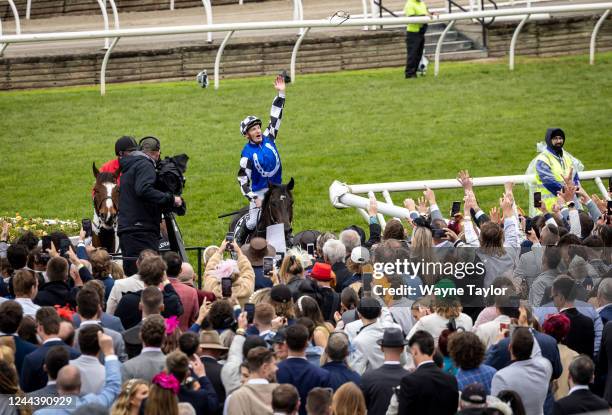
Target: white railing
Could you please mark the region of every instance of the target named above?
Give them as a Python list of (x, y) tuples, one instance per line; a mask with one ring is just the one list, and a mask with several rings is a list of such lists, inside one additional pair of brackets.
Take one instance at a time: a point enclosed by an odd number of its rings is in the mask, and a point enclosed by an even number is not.
[[(403, 207), (397, 206), (392, 201), (390, 193), (394, 192), (417, 191), (422, 191), (427, 188), (434, 189), (446, 189), (461, 188), (461, 184), (455, 179), (445, 179), (441, 180), (429, 180), (398, 182), (363, 184), (350, 185), (334, 180), (329, 189), (330, 204), (339, 209), (351, 207), (356, 208), (361, 215), (368, 221), (368, 215), (365, 211), (369, 204), (369, 199), (358, 194), (368, 194), (368, 197), (373, 196), (377, 193), (381, 193), (386, 202), (378, 202), (378, 210), (380, 214), (398, 218), (409, 218), (409, 211)], [(529, 206), (533, 207), (533, 196), (535, 180), (535, 175), (513, 175), (511, 176), (498, 176), (473, 178), (473, 187), (492, 186), (501, 186), (508, 182), (516, 184), (526, 184), (529, 188)], [(583, 171), (578, 173), (580, 180), (594, 180), (603, 197), (609, 200), (608, 192), (601, 179), (612, 177), (612, 169), (602, 170)], [(379, 218), (384, 227), (384, 218)], [(533, 216), (533, 208), (529, 208)]]
[[(14, 17), (15, 25), (15, 32), (17, 35), (21, 34), (21, 26), (19, 14), (14, 2), (14, 0), (8, 0), (8, 3), (11, 9), (12, 13)], [(8, 44), (4, 43), (0, 43), (0, 58), (3, 54), (5, 49), (7, 48)], [(2, 36), (2, 24), (0, 20), (0, 36)]]
[[(123, 37), (163, 36), (167, 35), (190, 34), (213, 32), (234, 32), (239, 31), (319, 28), (336, 29), (340, 27), (352, 27), (368, 25), (385, 26), (413, 23), (429, 24), (439, 22), (447, 23), (455, 21), (494, 17), (517, 17), (523, 21), (533, 15), (547, 20), (557, 13), (595, 13), (599, 11), (609, 11), (612, 7), (612, 2), (605, 3), (565, 5), (492, 10), (413, 17), (391, 17), (368, 19), (348, 19), (341, 24), (326, 19), (316, 20), (260, 22), (176, 26), (71, 32), (45, 33), (38, 33), (0, 36), (0, 44), (14, 44), (38, 42), (81, 40), (105, 38), (115, 38), (114, 45)], [(590, 47), (591, 64), (593, 64), (596, 44), (595, 40), (600, 27), (609, 14), (604, 12), (599, 19), (592, 33)], [(105, 94), (105, 76), (106, 66), (113, 48), (109, 48), (106, 53), (101, 70), (101, 94)], [(516, 40), (523, 25), (519, 25), (513, 35), (515, 41), (511, 43), (509, 51), (510, 59), (510, 69), (513, 69)], [(219, 87), (220, 59), (223, 48), (219, 48), (214, 70), (215, 88)], [(304, 32), (294, 47), (292, 55), (292, 62), (291, 73), (295, 75), (295, 65), (297, 50), (306, 31)], [(436, 62), (439, 62), (441, 42), (436, 51)], [(231, 34), (227, 35), (223, 47), (227, 42)]]

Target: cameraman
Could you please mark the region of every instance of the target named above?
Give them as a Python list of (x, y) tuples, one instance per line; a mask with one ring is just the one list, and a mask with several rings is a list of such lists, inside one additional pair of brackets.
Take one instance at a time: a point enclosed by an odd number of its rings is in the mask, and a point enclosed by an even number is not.
[(158, 251), (159, 246), (162, 209), (166, 208), (179, 207), (183, 204), (181, 197), (159, 191), (155, 187), (157, 177), (156, 165), (160, 157), (160, 141), (154, 137), (144, 137), (139, 144), (139, 151), (132, 152), (129, 156), (120, 158), (122, 175), (119, 204), (120, 208), (118, 216), (118, 233), (120, 240), (120, 246), (123, 257), (123, 267), (127, 277), (137, 273), (136, 259), (142, 250), (147, 249)]

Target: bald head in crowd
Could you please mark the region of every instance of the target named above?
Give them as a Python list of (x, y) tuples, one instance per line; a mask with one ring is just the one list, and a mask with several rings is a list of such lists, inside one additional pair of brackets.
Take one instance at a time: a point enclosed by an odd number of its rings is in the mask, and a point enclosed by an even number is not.
[(178, 279), (181, 283), (192, 284), (194, 280), (195, 273), (193, 267), (187, 262), (183, 262), (182, 265), (180, 274), (178, 275)]
[(63, 395), (79, 395), (81, 387), (81, 380), (80, 373), (79, 369), (75, 366), (71, 365), (65, 365), (59, 372), (57, 378), (57, 384), (58, 392)]

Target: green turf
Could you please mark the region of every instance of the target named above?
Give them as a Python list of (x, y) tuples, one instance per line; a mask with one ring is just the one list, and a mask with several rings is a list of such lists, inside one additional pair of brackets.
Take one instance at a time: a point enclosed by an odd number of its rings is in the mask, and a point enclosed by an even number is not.
[[(337, 231), (350, 224), (363, 222), (354, 210), (336, 210), (329, 204), (328, 187), (335, 178), (350, 183), (452, 178), (460, 168), (468, 168), (473, 176), (523, 174), (530, 160), (536, 155), (535, 146), (549, 126), (561, 126), (567, 133), (566, 148), (583, 161), (587, 169), (610, 168), (612, 117), (612, 53), (598, 55), (596, 66), (589, 66), (587, 56), (553, 59), (519, 59), (515, 72), (509, 72), (505, 61), (481, 63), (444, 63), (439, 79), (404, 80), (401, 68), (300, 76), (288, 89), (284, 117), (278, 140), (285, 180), (295, 177), (295, 230), (311, 228)], [(191, 157), (185, 197), (190, 211), (179, 222), (189, 245), (217, 243), (224, 235), (229, 220), (219, 220), (216, 215), (244, 206), (235, 177), (244, 140), (239, 133), (239, 120), (252, 113), (266, 119), (274, 92), (271, 77), (222, 81), (220, 90), (202, 90), (193, 82), (110, 86), (106, 97), (100, 97), (98, 88), (74, 88), (0, 93), (0, 215), (9, 214), (77, 219), (91, 214), (92, 160), (100, 164), (113, 156), (113, 141), (121, 135), (155, 135), (161, 139), (163, 155), (185, 152)], [(498, 188), (476, 189), (480, 200), (489, 207), (502, 190)], [(438, 200), (444, 209), (462, 194), (457, 190), (440, 192)], [(526, 193), (522, 188), (517, 191), (518, 201), (525, 205)]]

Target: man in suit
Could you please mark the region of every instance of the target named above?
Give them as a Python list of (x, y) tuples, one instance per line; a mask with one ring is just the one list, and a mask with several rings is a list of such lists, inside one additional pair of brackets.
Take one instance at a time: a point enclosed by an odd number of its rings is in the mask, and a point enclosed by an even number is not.
[(135, 326), (127, 330), (123, 331), (122, 336), (125, 344), (125, 348), (129, 359), (139, 355), (142, 349), (142, 342), (140, 334), (144, 321), (150, 316), (155, 315), (159, 315), (163, 309), (163, 296), (160, 290), (156, 287), (148, 287), (143, 290), (140, 300), (139, 308), (142, 312), (143, 319)]
[(15, 301), (5, 301), (0, 306), (0, 337), (12, 337), (15, 347), (15, 365), (18, 373), (21, 373), (23, 363), (25, 356), (37, 349), (37, 346), (22, 339), (17, 335), (17, 331), (23, 319), (23, 310), (21, 305)]
[(608, 403), (612, 405), (612, 376), (608, 375), (608, 373), (612, 372), (612, 322), (608, 322), (603, 331), (602, 341), (600, 351), (598, 357), (598, 362), (596, 368), (596, 385), (595, 390), (598, 394), (603, 393), (603, 397)]
[(266, 347), (259, 346), (249, 350), (246, 359), (250, 373), (249, 378), (241, 387), (231, 393), (228, 397), (226, 403), (226, 413), (233, 415), (249, 415), (272, 414), (272, 396), (274, 389), (279, 385), (275, 382), (275, 374), (278, 370), (273, 352)]
[(421, 414), (454, 415), (457, 410), (459, 396), (457, 382), (454, 377), (442, 371), (433, 361), (433, 356), (435, 352), (434, 339), (430, 333), (419, 330), (409, 339), (408, 344), (416, 368), (414, 372), (403, 377), (400, 383), (400, 389), (398, 393), (398, 414)]
[(100, 406), (107, 410), (111, 407), (121, 390), (120, 362), (115, 354), (111, 337), (99, 331), (97, 334), (100, 349), (104, 356), (106, 377), (102, 391), (98, 394), (81, 394), (81, 379), (79, 369), (72, 365), (68, 365), (62, 368), (58, 373), (57, 384), (58, 391), (60, 396), (70, 396), (72, 399), (72, 403), (69, 407), (67, 405), (43, 408), (37, 411), (37, 415), (67, 415), (73, 413), (75, 408), (80, 408), (88, 404)]
[(354, 337), (350, 338), (353, 331), (351, 326), (356, 324), (357, 322), (350, 323), (346, 329), (354, 349), (353, 353), (350, 360), (350, 365), (357, 373), (362, 374), (369, 369), (375, 369), (383, 365), (384, 359), (384, 354), (377, 345), (377, 341), (383, 337), (384, 330), (391, 327), (397, 328), (401, 330), (401, 325), (387, 321), (383, 321), (381, 317), (382, 307), (377, 299), (370, 297), (364, 297), (360, 300), (357, 310), (361, 325)]
[[(115, 331), (121, 333), (125, 330), (119, 318), (104, 311), (102, 311), (99, 318), (101, 326)], [(95, 290), (100, 298), (100, 304), (103, 305), (105, 304), (105, 288), (102, 282), (98, 280), (93, 280), (87, 282), (82, 288), (90, 288)], [(74, 327), (79, 328), (81, 323), (81, 317), (78, 313), (73, 316)]]
[(140, 355), (125, 362), (121, 368), (121, 372), (123, 381), (135, 378), (139, 378), (151, 382), (154, 376), (163, 370), (165, 366), (165, 354), (160, 350), (165, 336), (165, 323), (163, 317), (156, 315), (148, 317), (143, 323), (140, 335), (144, 346)]
[(306, 415), (306, 403), (308, 394), (310, 390), (316, 387), (329, 387), (329, 372), (313, 365), (306, 360), (305, 352), (308, 344), (309, 333), (307, 328), (300, 324), (295, 324), (287, 328), (287, 345), (289, 350), (287, 359), (278, 364), (278, 371), (276, 375), (278, 383), (289, 383), (296, 387), (299, 391), (301, 404), (300, 407), (300, 415)]
[(199, 356), (205, 368), (207, 375), (215, 390), (218, 398), (219, 406), (216, 413), (220, 415), (223, 410), (223, 406), (226, 396), (226, 392), (221, 379), (221, 372), (223, 365), (218, 362), (220, 357), (227, 352), (228, 348), (222, 345), (220, 339), (218, 332), (215, 330), (205, 330), (200, 332), (199, 341)]
[(396, 328), (389, 328), (384, 331), (383, 338), (377, 342), (384, 354), (384, 362), (382, 366), (376, 369), (366, 371), (362, 378), (361, 388), (364, 395), (368, 414), (375, 415), (383, 415), (386, 413), (395, 389), (400, 383), (402, 379), (410, 373), (400, 365), (400, 358), (407, 343), (404, 338), (402, 331)]
[[(180, 299), (169, 280), (165, 278), (166, 264), (159, 256), (150, 256), (143, 259), (140, 264), (139, 273), (145, 287), (158, 287), (162, 290), (164, 306), (163, 316), (167, 318), (173, 315), (179, 317), (183, 314), (183, 307)], [(115, 311), (115, 316), (119, 317), (124, 327), (128, 329), (138, 324), (142, 318), (141, 312), (138, 308), (142, 291), (124, 293)]]
[(569, 380), (570, 390), (567, 396), (554, 403), (554, 415), (568, 415), (588, 413), (591, 414), (595, 413), (608, 414), (610, 406), (607, 401), (597, 396), (589, 390), (589, 384), (593, 382), (594, 378), (594, 366), (593, 362), (588, 356), (580, 355), (573, 360), (569, 367)]
[(27, 355), (24, 360), (21, 372), (20, 381), (21, 389), (25, 392), (31, 392), (42, 388), (46, 385), (48, 380), (47, 375), (43, 369), (45, 358), (50, 349), (54, 346), (61, 346), (66, 348), (69, 353), (70, 359), (76, 359), (80, 354), (78, 351), (70, 347), (59, 338), (59, 333), (61, 320), (56, 310), (52, 307), (45, 307), (38, 310), (36, 314), (37, 326), (37, 335), (42, 339), (42, 345), (36, 350)]
[(496, 396), (503, 390), (512, 390), (518, 393), (522, 398), (526, 413), (532, 415), (542, 415), (552, 373), (552, 366), (548, 360), (540, 355), (532, 355), (534, 340), (533, 335), (527, 327), (517, 327), (512, 334), (510, 345), (510, 352), (513, 363), (497, 372), (494, 376), (491, 385), (491, 395)]
[(75, 360), (70, 360), (70, 365), (77, 367), (81, 375), (81, 393), (85, 394), (90, 393), (98, 394), (104, 386), (105, 372), (105, 368), (100, 362), (98, 357), (100, 353), (98, 338), (98, 332), (102, 331), (102, 327), (96, 324), (87, 324), (79, 329), (79, 334), (78, 343), (81, 356)]
[(605, 278), (600, 281), (597, 293), (597, 300), (599, 307), (597, 310), (601, 318), (603, 325), (605, 325), (608, 321), (612, 320), (612, 278)]
[[(27, 394), (28, 397), (49, 397), (58, 396), (57, 385), (56, 379), (60, 369), (69, 364), (69, 354), (65, 347), (59, 346), (53, 346), (46, 355), (43, 368), (47, 374), (48, 378), (47, 386)], [(36, 406), (32, 408), (34, 412), (42, 406)], [(36, 398), (31, 402), (36, 403)]]
[[(101, 306), (100, 299), (97, 293), (92, 288), (82, 288), (77, 295), (77, 309), (82, 319), (80, 326), (75, 335), (75, 341), (76, 347), (80, 352), (79, 343), (79, 332), (89, 325), (95, 325), (102, 328), (99, 318), (102, 311)], [(125, 345), (121, 334), (113, 330), (107, 328), (103, 328), (104, 333), (110, 336), (113, 340), (113, 344), (115, 348), (115, 353), (121, 362), (126, 361), (128, 357), (125, 351)]]
[(330, 376), (330, 382), (329, 386), (335, 391), (346, 382), (354, 382), (358, 387), (361, 383), (361, 376), (356, 372), (348, 367), (346, 363), (346, 359), (349, 354), (349, 343), (348, 336), (342, 332), (334, 332), (329, 337), (325, 351), (329, 361), (322, 366), (322, 369), (327, 370)]
[(566, 315), (570, 320), (570, 330), (563, 343), (573, 350), (580, 354), (585, 354), (593, 359), (594, 351), (595, 333), (593, 320), (579, 312), (574, 304), (577, 287), (574, 279), (566, 275), (561, 275), (555, 279), (552, 288), (552, 295), (554, 304), (562, 314)]

